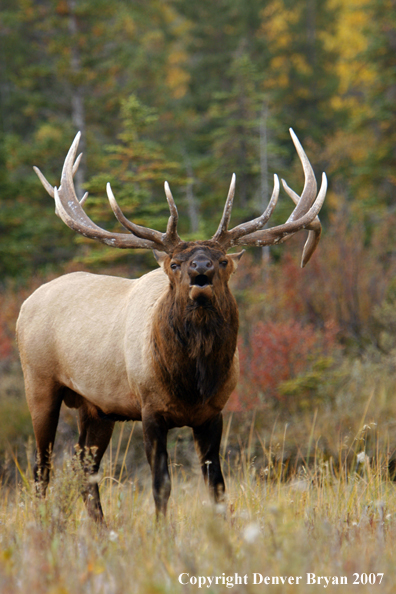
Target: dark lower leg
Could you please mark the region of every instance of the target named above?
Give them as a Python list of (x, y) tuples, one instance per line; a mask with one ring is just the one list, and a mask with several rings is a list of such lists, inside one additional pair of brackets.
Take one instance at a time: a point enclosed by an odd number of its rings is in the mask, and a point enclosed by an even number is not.
[(37, 450), (36, 453), (36, 461), (34, 469), (34, 478), (37, 490), (40, 495), (45, 496), (46, 490), (49, 482), (52, 463), (52, 455), (56, 432), (59, 419), (59, 415), (61, 404), (61, 399), (55, 403), (51, 409), (43, 410), (37, 410), (32, 412), (32, 418), (36, 441)]
[(198, 454), (205, 483), (209, 486), (209, 489), (213, 498), (216, 503), (222, 501), (224, 497), (225, 487), (224, 479), (222, 474), (219, 454), (222, 432), (222, 415), (220, 414), (200, 427), (193, 428), (195, 447)]
[(171, 485), (168, 467), (167, 440), (167, 434), (168, 430), (162, 418), (154, 416), (143, 415), (143, 432), (146, 455), (151, 468), (152, 476), (152, 485), (157, 517), (161, 514), (166, 515), (167, 505), (170, 495), (171, 489)]
[(102, 458), (110, 441), (114, 426), (114, 422), (105, 420), (100, 420), (90, 417), (84, 409), (80, 409), (80, 437), (78, 442), (80, 459), (86, 476), (86, 480), (82, 494), (89, 516), (100, 523), (103, 519), (103, 512), (100, 500), (99, 490), (97, 476)]

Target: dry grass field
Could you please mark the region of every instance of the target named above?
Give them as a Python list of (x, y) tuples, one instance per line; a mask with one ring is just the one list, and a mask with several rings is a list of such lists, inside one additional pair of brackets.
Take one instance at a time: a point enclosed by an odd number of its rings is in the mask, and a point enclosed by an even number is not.
[[(127, 466), (133, 425), (129, 424), (118, 430), (100, 476), (101, 494), (107, 525), (99, 528), (88, 519), (79, 492), (83, 478), (69, 455), (58, 456), (47, 499), (43, 501), (36, 497), (31, 479), (31, 452), (9, 461), (16, 467), (15, 484), (9, 480), (2, 485), (0, 506), (0, 593), (7, 594), (18, 592), (33, 594), (87, 594), (209, 592), (320, 592), (325, 591), (390, 593), (395, 591), (396, 573), (394, 560), (396, 551), (396, 487), (387, 475), (387, 451), (380, 438), (378, 428), (363, 423), (344, 456), (348, 463), (325, 458), (319, 449), (314, 424), (300, 450), (311, 451), (309, 464), (302, 463), (290, 470), (286, 481), (282, 455), (272, 456), (271, 449), (284, 453), (288, 447), (286, 427), (274, 431), (266, 445), (252, 418), (247, 432), (229, 416), (222, 449), (227, 487), (227, 499), (224, 506), (215, 507), (210, 503), (196, 464), (186, 465), (178, 461), (193, 454), (183, 442), (184, 430), (171, 443), (170, 451), (173, 488), (167, 521), (156, 523), (148, 467), (142, 462), (134, 475)], [(364, 451), (368, 433), (375, 453), (371, 459), (355, 455)], [(230, 457), (235, 439), (239, 442), (238, 454)], [(138, 423), (132, 436), (140, 439)], [(177, 445), (178, 437), (180, 441), (180, 456)], [(315, 423), (321, 424), (317, 414)]]

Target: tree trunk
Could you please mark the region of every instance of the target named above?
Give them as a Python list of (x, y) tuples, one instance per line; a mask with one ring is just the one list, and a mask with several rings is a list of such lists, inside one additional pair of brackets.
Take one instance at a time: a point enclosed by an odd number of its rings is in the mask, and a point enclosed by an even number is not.
[(307, 17), (306, 24), (308, 51), (307, 57), (310, 64), (313, 68), (316, 64), (316, 4), (316, 0), (307, 0)]
[[(86, 134), (85, 110), (84, 103), (84, 90), (82, 84), (75, 84), (74, 80), (78, 81), (81, 70), (81, 62), (80, 55), (76, 41), (78, 33), (78, 25), (75, 13), (77, 0), (68, 0), (69, 14), (69, 30), (71, 38), (71, 63), (70, 63), (72, 75), (71, 89), (71, 114), (73, 124), (76, 130), (81, 132), (81, 138), (79, 146), (80, 150), (84, 152), (86, 144), (85, 140)], [(80, 199), (84, 193), (83, 187), (85, 180), (86, 167), (84, 157), (74, 178), (75, 186), (77, 195)]]
[(199, 217), (197, 205), (193, 190), (193, 182), (194, 176), (190, 160), (188, 154), (186, 150), (184, 150), (183, 153), (188, 179), (186, 187), (186, 193), (188, 213), (189, 218), (190, 222), (190, 232), (193, 233), (197, 232), (199, 228)]
[[(268, 166), (268, 155), (267, 144), (268, 146), (267, 131), (268, 105), (264, 100), (262, 107), (259, 130), (260, 132), (260, 165), (261, 187), (261, 212), (264, 212), (269, 202)], [(264, 274), (265, 274), (266, 268), (270, 260), (270, 253), (269, 246), (265, 246), (261, 248)]]

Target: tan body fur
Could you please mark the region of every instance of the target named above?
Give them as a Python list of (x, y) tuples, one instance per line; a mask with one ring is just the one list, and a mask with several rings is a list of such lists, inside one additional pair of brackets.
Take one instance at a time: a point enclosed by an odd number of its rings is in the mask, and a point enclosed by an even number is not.
[[(221, 391), (209, 402), (206, 411), (199, 406), (187, 407), (179, 402), (176, 406), (154, 374), (150, 346), (154, 311), (168, 290), (169, 280), (161, 268), (135, 280), (78, 272), (63, 276), (42, 286), (23, 304), (17, 326), (17, 335), (25, 377), (26, 391), (29, 407), (33, 413), (35, 406), (42, 404), (31, 399), (48, 399), (47, 390), (52, 391), (54, 386), (67, 387), (77, 395), (65, 393), (64, 402), (74, 408), (84, 404), (89, 407), (93, 416), (97, 407), (106, 415), (115, 415), (130, 420), (142, 420), (142, 409), (154, 407), (163, 417), (172, 416), (174, 426), (200, 425), (223, 408), (238, 379), (238, 362), (236, 353), (228, 381)], [(36, 383), (40, 383), (39, 395), (36, 389)], [(82, 396), (86, 402), (82, 402), (76, 395)]]

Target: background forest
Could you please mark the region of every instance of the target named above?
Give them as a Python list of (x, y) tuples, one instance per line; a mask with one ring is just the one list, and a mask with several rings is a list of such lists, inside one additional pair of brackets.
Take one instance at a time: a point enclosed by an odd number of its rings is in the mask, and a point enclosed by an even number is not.
[[(206, 0), (187, 0), (2, 0), (0, 12), (0, 450), (4, 453), (24, 445), (31, 432), (14, 337), (15, 322), (21, 302), (42, 282), (68, 271), (80, 269), (130, 276), (140, 275), (155, 265), (150, 253), (113, 250), (75, 235), (54, 215), (54, 206), (31, 168), (38, 164), (53, 185), (58, 185), (63, 160), (77, 130), (81, 130), (84, 156), (76, 181), (79, 195), (88, 190), (87, 212), (99, 225), (114, 229), (116, 224), (105, 197), (105, 183), (109, 180), (126, 215), (133, 221), (163, 230), (168, 215), (162, 182), (169, 180), (181, 216), (180, 231), (183, 238), (209, 238), (217, 227), (233, 171), (238, 177), (233, 219), (234, 224), (261, 214), (272, 191), (273, 173), (278, 173), (299, 193), (303, 184), (302, 171), (287, 129), (294, 127), (318, 176), (326, 170), (330, 186), (321, 217), (324, 230), (319, 248), (305, 270), (299, 268), (303, 238), (299, 237), (270, 251), (248, 250), (232, 283), (241, 313), (241, 382), (227, 407), (242, 430), (255, 413), (256, 429), (264, 435), (283, 433), (288, 422), (291, 452), (312, 433), (326, 455), (377, 447), (368, 437), (377, 422), (378, 438), (390, 454), (396, 444), (394, 389), (396, 358), (396, 251), (394, 227), (396, 222), (396, 4), (394, 0)], [(271, 222), (284, 222), (291, 210), (291, 202), (284, 193)], [(363, 426), (364, 436), (354, 445), (354, 438)], [(64, 426), (73, 425), (65, 412)]]

